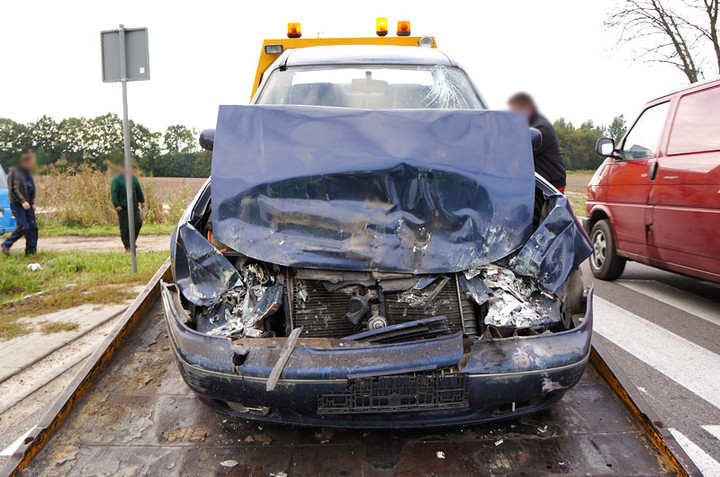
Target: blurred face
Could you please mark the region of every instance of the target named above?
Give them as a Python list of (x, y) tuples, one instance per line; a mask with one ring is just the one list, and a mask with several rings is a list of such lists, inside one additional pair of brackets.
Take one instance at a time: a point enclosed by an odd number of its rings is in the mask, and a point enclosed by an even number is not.
[(529, 118), (533, 115), (533, 110), (531, 106), (523, 103), (511, 102), (508, 105), (510, 110), (513, 111), (520, 112), (524, 114)]
[(35, 155), (33, 154), (27, 154), (22, 157), (20, 162), (20, 166), (24, 169), (29, 171), (34, 169), (35, 167), (36, 162)]

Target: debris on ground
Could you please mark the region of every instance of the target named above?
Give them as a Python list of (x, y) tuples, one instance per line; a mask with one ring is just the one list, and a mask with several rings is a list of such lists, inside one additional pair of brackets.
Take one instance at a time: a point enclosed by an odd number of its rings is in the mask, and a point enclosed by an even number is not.
[(31, 271), (36, 272), (34, 271), (39, 271), (43, 270), (42, 266), (40, 264), (36, 263), (30, 263), (32, 264), (28, 264), (27, 268)]
[(220, 463), (221, 466), (230, 468), (238, 465), (238, 462), (234, 460), (227, 460)]
[(325, 443), (330, 441), (334, 436), (334, 431), (331, 429), (327, 428), (323, 428), (318, 432), (314, 433), (315, 438), (321, 441), (321, 443)]
[(499, 446), (499, 445), (503, 444), (504, 440), (502, 439), (498, 439), (500, 440), (495, 441), (495, 446)]
[(177, 426), (167, 431), (163, 432), (163, 438), (169, 442), (203, 442), (209, 434), (207, 430), (201, 427), (181, 427)]
[(261, 442), (264, 445), (268, 445), (272, 442), (272, 438), (262, 433), (255, 433), (257, 434), (252, 434), (247, 436), (244, 440), (247, 443)]
[(439, 459), (445, 459), (445, 453), (442, 451), (437, 451), (436, 453), (436, 457)]

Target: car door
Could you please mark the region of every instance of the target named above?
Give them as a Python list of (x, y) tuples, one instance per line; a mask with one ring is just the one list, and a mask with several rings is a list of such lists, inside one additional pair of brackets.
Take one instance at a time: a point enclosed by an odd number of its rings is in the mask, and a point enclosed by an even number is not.
[(7, 233), (14, 229), (15, 223), (11, 213), (7, 185), (7, 179), (4, 170), (0, 166), (0, 234)]
[(646, 230), (648, 207), (648, 201), (651, 185), (649, 174), (658, 152), (658, 147), (666, 121), (670, 102), (666, 101), (650, 106), (643, 111), (625, 137), (619, 149), (621, 158), (614, 158), (609, 165), (609, 175), (607, 191), (607, 203), (611, 214), (613, 231), (617, 248), (620, 252), (635, 257), (647, 257)]
[(690, 92), (679, 98), (669, 134), (666, 152), (658, 159), (657, 170), (650, 194), (650, 203), (653, 208), (652, 222), (648, 236), (648, 250), (652, 258), (661, 261), (660, 265), (680, 271), (716, 280), (720, 279), (720, 260), (718, 252), (720, 243), (720, 83), (699, 91)]

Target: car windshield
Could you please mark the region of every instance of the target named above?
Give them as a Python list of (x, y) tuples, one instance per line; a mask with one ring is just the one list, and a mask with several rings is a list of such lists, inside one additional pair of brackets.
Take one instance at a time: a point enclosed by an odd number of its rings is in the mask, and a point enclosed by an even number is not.
[(483, 105), (465, 73), (457, 68), (437, 65), (431, 66), (364, 65), (293, 67), (283, 70), (275, 70), (268, 79), (257, 100), (257, 104), (284, 104), (330, 106), (366, 109), (484, 109)]

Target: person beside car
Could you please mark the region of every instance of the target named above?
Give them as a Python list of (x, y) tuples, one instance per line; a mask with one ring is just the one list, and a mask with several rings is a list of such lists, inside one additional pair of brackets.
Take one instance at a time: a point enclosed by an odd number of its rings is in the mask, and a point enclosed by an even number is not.
[[(113, 179), (111, 185), (111, 197), (113, 205), (117, 212), (120, 231), (121, 239), (126, 251), (130, 251), (129, 212), (127, 209), (127, 191), (126, 187), (125, 166), (120, 162), (117, 166), (117, 173)], [(142, 189), (138, 180), (131, 170), (133, 198), (133, 207), (132, 216), (134, 220), (134, 224), (135, 240), (137, 240), (142, 224), (142, 219), (140, 209), (145, 207), (145, 198)]]
[(37, 252), (38, 228), (35, 213), (36, 186), (32, 175), (36, 162), (35, 155), (30, 152), (21, 154), (19, 166), (10, 170), (8, 177), (8, 191), (12, 213), (16, 221), (16, 226), (13, 232), (0, 246), (3, 254), (8, 255), (13, 244), (22, 237), (25, 236), (25, 255), (31, 255)]
[(558, 190), (564, 194), (566, 186), (566, 170), (561, 149), (553, 126), (549, 120), (539, 112), (532, 97), (526, 93), (517, 93), (508, 100), (508, 106), (510, 110), (520, 112), (527, 115), (530, 127), (537, 129), (542, 135), (542, 145), (533, 152), (535, 171), (554, 186)]

